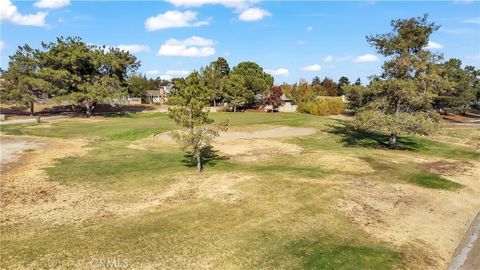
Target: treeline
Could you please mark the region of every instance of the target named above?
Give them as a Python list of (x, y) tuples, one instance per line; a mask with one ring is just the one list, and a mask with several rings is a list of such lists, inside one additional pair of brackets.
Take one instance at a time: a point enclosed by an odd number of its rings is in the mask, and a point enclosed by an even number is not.
[[(463, 69), (461, 60), (452, 58), (447, 61), (438, 63), (429, 63), (435, 65), (430, 68), (435, 70), (423, 75), (421, 80), (431, 80), (429, 81), (423, 81), (422, 85), (425, 91), (428, 91), (430, 85), (435, 85), (436, 89), (431, 94), (428, 105), (437, 112), (442, 114), (453, 113), (459, 113), (464, 114), (471, 109), (479, 109), (480, 91), (480, 71), (472, 66), (465, 66)], [(385, 86), (386, 78), (380, 77), (375, 77), (368, 86), (356, 85), (344, 85), (343, 90), (348, 100), (348, 107), (352, 112), (356, 112), (377, 98)], [(412, 90), (419, 86), (415, 84), (414, 77), (402, 79), (405, 85), (401, 87), (398, 85), (390, 85), (392, 94), (396, 94), (394, 87), (399, 87), (399, 93), (401, 88), (410, 86)]]
[(46, 43), (42, 41), (41, 48), (35, 50), (28, 45), (21, 46), (10, 58), (7, 71), (2, 74), (2, 86), (0, 90), (2, 101), (7, 101), (21, 103), (29, 106), (32, 114), (34, 113), (34, 104), (41, 98), (52, 98), (58, 101), (64, 101), (84, 107), (89, 117), (98, 102), (116, 103), (129, 92), (127, 80), (129, 74), (137, 70), (140, 64), (136, 57), (125, 51), (110, 47), (85, 44), (79, 37), (60, 37), (54, 42)]
[(215, 107), (220, 102), (226, 102), (231, 110), (236, 112), (238, 108), (252, 107), (260, 105), (262, 101), (262, 97), (267, 94), (272, 87), (274, 80), (272, 76), (264, 71), (262, 67), (253, 62), (242, 62), (231, 69), (227, 61), (220, 56), (217, 60), (213, 61), (208, 65), (199, 69), (199, 71), (193, 71), (190, 75), (185, 78), (177, 78), (172, 80), (174, 87), (169, 97), (175, 97), (181, 89), (189, 87), (196, 87), (201, 89), (202, 97)]

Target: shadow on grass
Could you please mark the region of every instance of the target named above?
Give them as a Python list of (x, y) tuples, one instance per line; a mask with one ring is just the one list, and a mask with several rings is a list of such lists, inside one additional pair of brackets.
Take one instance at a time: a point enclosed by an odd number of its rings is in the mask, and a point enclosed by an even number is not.
[[(203, 167), (214, 167), (219, 163), (217, 162), (229, 160), (228, 156), (219, 155), (217, 150), (215, 150), (210, 146), (205, 148), (202, 151), (202, 163)], [(197, 163), (196, 164), (196, 160), (193, 156), (192, 153), (187, 153), (189, 154), (184, 155), (184, 159), (182, 161), (183, 165), (189, 167), (196, 167)]]
[[(328, 129), (325, 131), (335, 135), (341, 138), (342, 143), (346, 146), (357, 146), (369, 148), (388, 148), (388, 144), (389, 136), (378, 132), (364, 131), (356, 129), (350, 124), (345, 122), (339, 122), (336, 124), (327, 124)], [(413, 138), (398, 136), (397, 139), (397, 150), (405, 150), (416, 151), (421, 149), (424, 147), (422, 143), (418, 141)]]

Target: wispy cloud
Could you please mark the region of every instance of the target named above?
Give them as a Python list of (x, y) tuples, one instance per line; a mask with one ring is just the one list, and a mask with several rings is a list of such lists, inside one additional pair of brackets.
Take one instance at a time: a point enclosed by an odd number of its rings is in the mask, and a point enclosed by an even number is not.
[(70, 0), (40, 0), (36, 2), (35, 1), (34, 6), (38, 8), (55, 9), (63, 7), (70, 5)]
[(476, 17), (476, 18), (467, 19), (460, 21), (463, 23), (467, 23), (480, 24), (480, 17)]
[(322, 61), (327, 62), (341, 62), (350, 60), (353, 58), (350, 56), (338, 56), (328, 55), (324, 57), (323, 56)]
[(125, 44), (121, 44), (116, 47), (119, 48), (121, 50), (129, 51), (131, 53), (147, 52), (150, 51), (150, 47), (148, 45), (130, 44), (129, 45)]
[(6, 46), (5, 42), (0, 40), (0, 50), (3, 50)]
[(454, 0), (453, 2), (456, 4), (471, 4), (475, 2), (472, 0)]
[(313, 27), (312, 26), (308, 26), (307, 29), (308, 33), (309, 32), (313, 31)]

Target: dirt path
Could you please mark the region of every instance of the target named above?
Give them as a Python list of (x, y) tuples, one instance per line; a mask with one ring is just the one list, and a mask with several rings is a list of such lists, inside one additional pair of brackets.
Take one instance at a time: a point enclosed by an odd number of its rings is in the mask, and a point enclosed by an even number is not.
[(457, 248), (451, 263), (448, 270), (471, 270), (480, 269), (480, 212), (479, 212), (469, 228), (466, 233), (460, 244)]
[(34, 149), (39, 147), (43, 144), (37, 140), (29, 138), (21, 137), (3, 137), (3, 135), (0, 139), (0, 163), (2, 174), (8, 169), (9, 165), (19, 160), (21, 156), (21, 151)]

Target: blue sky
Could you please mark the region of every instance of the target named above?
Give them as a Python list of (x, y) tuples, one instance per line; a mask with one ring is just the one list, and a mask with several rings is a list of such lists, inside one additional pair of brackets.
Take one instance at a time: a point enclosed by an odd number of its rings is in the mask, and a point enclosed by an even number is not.
[(431, 36), (432, 50), (444, 53), (445, 58), (458, 57), (466, 64), (480, 66), (480, 2), (472, 1), (411, 2), (375, 1), (268, 1), (244, 0), (235, 2), (222, 0), (170, 0), (166, 2), (154, 1), (81, 1), (59, 0), (20, 1), (0, 0), (1, 31), (0, 36), (1, 53), (0, 66), (5, 69), (8, 64), (8, 56), (14, 52), (17, 46), (26, 43), (39, 48), (41, 41), (52, 41), (58, 36), (80, 36), (88, 43), (100, 45), (117, 46), (129, 50), (137, 56), (142, 64), (139, 71), (151, 77), (162, 76), (166, 78), (183, 75), (206, 64), (220, 56), (225, 57), (232, 67), (242, 61), (255, 61), (274, 75), (276, 84), (287, 82), (291, 83), (303, 78), (310, 80), (314, 76), (338, 78), (343, 75), (354, 81), (358, 76), (365, 82), (370, 75), (379, 73), (383, 59), (367, 44), (365, 36), (374, 33), (384, 33), (391, 30), (390, 20), (430, 14), (430, 20), (442, 25), (441, 29)]

